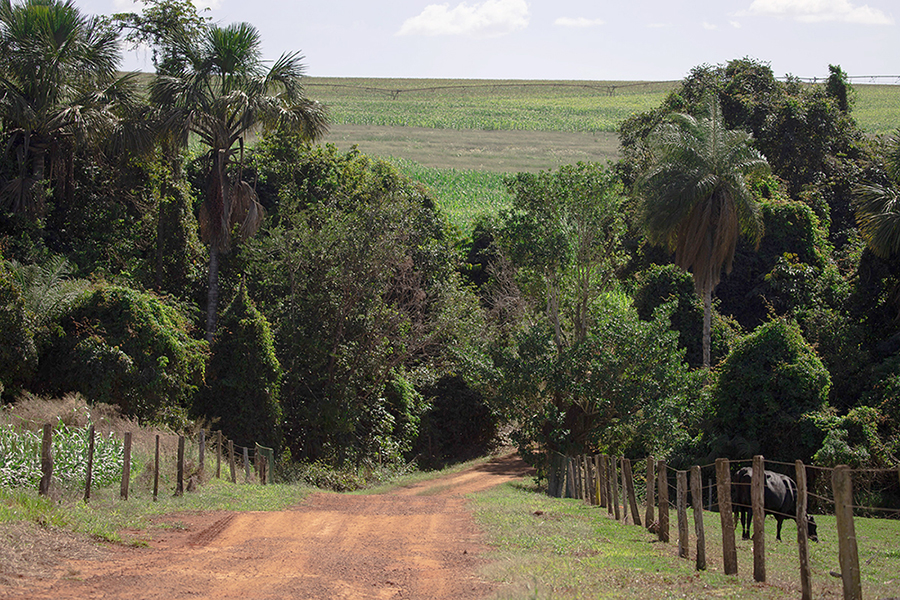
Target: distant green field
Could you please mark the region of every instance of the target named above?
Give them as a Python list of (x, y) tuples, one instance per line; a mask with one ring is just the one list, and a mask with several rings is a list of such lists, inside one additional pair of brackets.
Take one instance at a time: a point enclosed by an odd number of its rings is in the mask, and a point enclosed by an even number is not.
[(856, 96), (852, 111), (853, 116), (865, 132), (872, 134), (888, 134), (900, 128), (900, 85), (876, 85), (872, 84), (862, 85), (857, 84), (853, 86)]
[(505, 174), (488, 171), (468, 170), (429, 167), (416, 162), (402, 159), (393, 159), (392, 162), (407, 176), (425, 186), (436, 201), (450, 223), (466, 234), (470, 234), (474, 222), (480, 214), (496, 214), (503, 208), (508, 208), (511, 203), (511, 198), (504, 183)]
[(590, 132), (614, 132), (622, 120), (635, 113), (651, 109), (659, 105), (669, 91), (675, 86), (675, 82), (518, 81), (508, 80), (356, 79), (352, 78), (309, 78), (306, 82), (308, 95), (328, 105), (331, 120), (337, 124), (418, 127), (436, 129), (522, 130), (533, 131)]
[[(471, 80), (328, 78), (306, 79), (308, 95), (328, 105), (332, 121), (339, 125), (360, 125), (443, 129), (552, 131), (565, 132), (615, 132), (622, 120), (633, 114), (656, 108), (679, 82)], [(856, 97), (853, 114), (862, 128), (869, 134), (889, 133), (900, 126), (900, 85), (859, 84), (854, 86)]]

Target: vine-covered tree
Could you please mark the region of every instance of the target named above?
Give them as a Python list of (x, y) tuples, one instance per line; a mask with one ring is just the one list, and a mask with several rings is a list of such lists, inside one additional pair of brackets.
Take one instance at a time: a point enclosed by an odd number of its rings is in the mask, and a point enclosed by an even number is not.
[(657, 127), (650, 139), (653, 160), (638, 182), (638, 190), (644, 201), (644, 225), (649, 239), (674, 251), (676, 264), (692, 272), (697, 290), (703, 299), (704, 309), (703, 332), (703, 366), (708, 369), (710, 363), (711, 297), (724, 269), (730, 271), (739, 235), (743, 234), (755, 241), (762, 237), (762, 223), (757, 204), (747, 184), (746, 175), (765, 172), (768, 168), (765, 158), (751, 146), (751, 136), (746, 132), (726, 129), (718, 101), (710, 98), (707, 116), (699, 118), (679, 112)]

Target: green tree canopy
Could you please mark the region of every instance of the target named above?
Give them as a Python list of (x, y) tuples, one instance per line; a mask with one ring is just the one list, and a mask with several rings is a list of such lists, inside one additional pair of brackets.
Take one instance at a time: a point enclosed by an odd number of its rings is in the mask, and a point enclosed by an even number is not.
[(268, 322), (251, 301), (245, 287), (241, 286), (237, 295), (223, 312), (220, 323), (220, 331), (211, 348), (212, 353), (206, 373), (206, 384), (199, 394), (193, 410), (211, 419), (218, 419), (218, 424), (227, 436), (242, 446), (252, 446), (254, 442), (276, 449), (280, 444), (281, 409), (280, 400), (281, 368), (275, 354), (273, 335)]
[(721, 366), (714, 394), (715, 430), (720, 435), (714, 442), (713, 450), (729, 454), (731, 458), (747, 458), (756, 452), (776, 460), (809, 459), (816, 449), (803, 445), (799, 420), (802, 415), (824, 409), (831, 385), (830, 375), (813, 348), (804, 340), (798, 325), (778, 318), (758, 328), (740, 341)]

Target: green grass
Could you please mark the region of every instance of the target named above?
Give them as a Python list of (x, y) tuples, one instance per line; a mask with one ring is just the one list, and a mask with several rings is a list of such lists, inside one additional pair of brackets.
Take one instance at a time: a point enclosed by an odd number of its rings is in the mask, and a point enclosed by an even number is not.
[[(662, 544), (643, 528), (620, 523), (607, 516), (606, 509), (587, 506), (581, 501), (549, 498), (527, 483), (507, 484), (473, 496), (477, 519), (496, 549), (489, 555), (493, 562), (485, 568), (485, 576), (506, 584), (505, 598), (600, 599), (703, 598), (778, 599), (799, 597), (799, 575), (795, 528), (791, 522), (784, 523), (782, 543), (775, 540), (775, 519), (767, 518), (766, 557), (767, 582), (761, 585), (752, 580), (752, 542), (737, 539), (739, 575), (725, 576), (722, 569), (721, 532), (718, 513), (704, 513), (708, 569), (702, 572), (694, 571), (695, 539), (691, 538), (690, 560), (677, 558), (677, 522), (674, 510), (671, 515), (671, 544)], [(855, 519), (864, 598), (883, 598), (900, 595), (900, 554), (896, 550), (896, 540), (900, 538), (900, 520)], [(813, 597), (841, 597), (841, 580), (829, 574), (839, 570), (834, 517), (816, 515), (821, 542), (810, 544)], [(693, 532), (693, 516), (687, 515)]]
[(186, 492), (183, 496), (175, 497), (170, 489), (161, 489), (157, 502), (153, 501), (151, 489), (146, 485), (132, 485), (127, 502), (120, 499), (118, 485), (92, 491), (91, 500), (85, 503), (79, 494), (70, 493), (57, 500), (39, 496), (35, 490), (0, 488), (0, 522), (27, 521), (68, 530), (111, 541), (136, 541), (123, 539), (121, 533), (125, 530), (146, 530), (151, 527), (151, 519), (155, 516), (186, 511), (213, 511), (217, 510), (248, 511), (280, 510), (299, 503), (315, 489), (306, 486), (279, 484), (262, 486), (258, 485), (233, 484), (229, 481), (213, 479), (200, 486), (196, 492)]
[(866, 132), (872, 134), (889, 134), (900, 128), (900, 85), (857, 85), (853, 86), (856, 93), (855, 101), (851, 113), (861, 128)]

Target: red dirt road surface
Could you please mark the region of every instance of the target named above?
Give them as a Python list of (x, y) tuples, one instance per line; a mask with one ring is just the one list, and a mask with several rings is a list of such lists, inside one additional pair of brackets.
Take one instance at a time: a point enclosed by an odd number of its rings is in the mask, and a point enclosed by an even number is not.
[(11, 587), (0, 587), (0, 597), (65, 600), (96, 599), (229, 599), (252, 600), (314, 599), (420, 599), (424, 600), (486, 598), (495, 591), (494, 586), (478, 577), (477, 570), (484, 560), (478, 556), (486, 549), (463, 496), (528, 474), (528, 467), (513, 454), (461, 472), (380, 495), (346, 495), (318, 492), (293, 509), (277, 512), (219, 512), (177, 516), (178, 521), (187, 525), (185, 529), (163, 531), (145, 548), (114, 546), (92, 560), (68, 560), (50, 577), (27, 577)]

